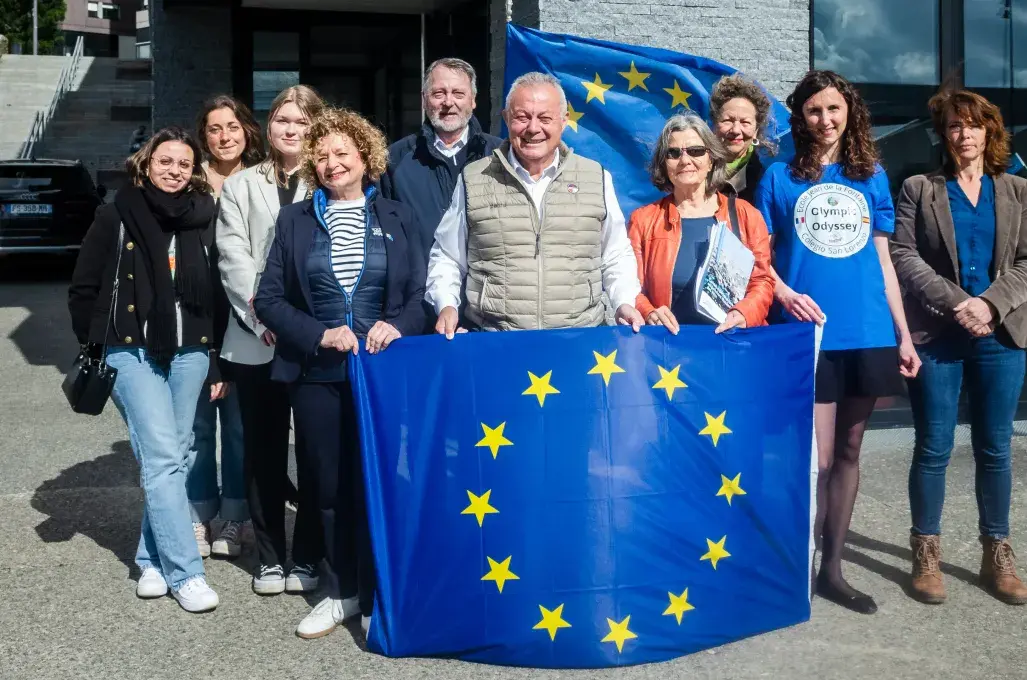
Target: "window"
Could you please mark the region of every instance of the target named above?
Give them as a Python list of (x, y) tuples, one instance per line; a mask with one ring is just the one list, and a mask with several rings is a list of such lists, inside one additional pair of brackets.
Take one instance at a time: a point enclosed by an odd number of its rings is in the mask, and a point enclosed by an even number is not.
[[(1014, 35), (1022, 43), (1027, 32), (1027, 0), (964, 0), (964, 13), (965, 21), (964, 44), (966, 60), (965, 81), (968, 87), (998, 88), (1009, 88), (1011, 75), (1015, 72), (1017, 87), (1027, 87), (1027, 57), (1014, 54)], [(1014, 57), (1017, 69), (1012, 69)]]
[(88, 17), (116, 21), (120, 20), (120, 6), (111, 2), (93, 2), (91, 1), (87, 3), (87, 13)]
[(815, 0), (813, 4), (814, 44), (814, 63), (816, 67), (834, 70), (854, 82), (863, 83), (917, 85), (937, 85), (940, 81), (939, 24), (939, 0)]

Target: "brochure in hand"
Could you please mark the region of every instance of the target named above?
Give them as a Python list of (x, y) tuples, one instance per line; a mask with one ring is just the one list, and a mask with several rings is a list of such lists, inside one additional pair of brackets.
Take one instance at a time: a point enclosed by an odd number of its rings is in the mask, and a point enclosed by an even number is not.
[(711, 228), (710, 240), (706, 256), (696, 275), (695, 296), (695, 308), (701, 313), (717, 323), (724, 322), (728, 311), (744, 297), (754, 265), (754, 255), (739, 239), (725, 222), (720, 222)]

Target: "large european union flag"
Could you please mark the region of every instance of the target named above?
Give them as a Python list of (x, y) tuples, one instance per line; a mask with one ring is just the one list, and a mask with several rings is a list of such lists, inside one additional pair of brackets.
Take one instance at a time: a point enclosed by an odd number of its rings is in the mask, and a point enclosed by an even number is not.
[[(515, 78), (528, 72), (539, 71), (554, 75), (561, 83), (568, 97), (568, 123), (563, 139), (576, 153), (600, 162), (612, 174), (618, 199), (627, 218), (634, 209), (658, 199), (661, 193), (650, 184), (647, 169), (655, 144), (668, 117), (689, 109), (709, 120), (709, 94), (721, 76), (737, 73), (736, 69), (711, 59), (660, 49), (544, 32), (507, 23), (505, 78), (504, 94)], [(775, 125), (774, 135), (781, 147), (776, 158), (787, 160), (792, 154), (788, 109), (768, 93), (772, 102)]]
[(809, 619), (810, 550), (814, 333), (812, 325), (788, 324), (716, 335), (705, 327), (683, 327), (677, 337), (652, 326), (635, 335), (627, 328), (461, 334), (450, 342), (439, 336), (401, 339), (381, 355), (360, 354), (350, 366), (359, 412), (366, 490), (379, 584), (368, 647), (389, 656), (444, 656), (497, 664), (543, 667), (604, 667), (664, 660)]

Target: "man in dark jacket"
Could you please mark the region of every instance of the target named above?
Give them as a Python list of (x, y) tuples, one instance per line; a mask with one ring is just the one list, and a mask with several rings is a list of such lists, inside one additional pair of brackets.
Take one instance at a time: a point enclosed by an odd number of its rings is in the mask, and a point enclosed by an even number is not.
[(389, 146), (388, 171), (380, 178), (382, 196), (408, 205), (417, 216), (420, 227), (425, 263), (434, 241), (435, 230), (451, 202), (457, 179), (467, 163), (483, 158), (500, 145), (501, 140), (484, 132), (473, 115), (476, 104), (476, 75), (472, 66), (461, 59), (445, 58), (433, 62), (426, 71), (422, 87), (422, 100), (428, 119), (419, 133), (408, 136)]

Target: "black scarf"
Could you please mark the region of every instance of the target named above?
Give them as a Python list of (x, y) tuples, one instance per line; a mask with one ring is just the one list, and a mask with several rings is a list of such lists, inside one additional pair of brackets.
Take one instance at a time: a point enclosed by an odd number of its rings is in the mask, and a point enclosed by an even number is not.
[[(210, 223), (214, 212), (214, 199), (207, 194), (195, 191), (183, 191), (173, 194), (160, 190), (146, 179), (142, 187), (126, 186), (117, 193), (115, 203), (127, 232), (140, 248), (147, 275), (144, 281), (139, 276), (135, 281), (135, 304), (146, 325), (145, 342), (149, 354), (160, 363), (169, 363), (182, 339), (177, 338), (176, 301), (195, 318), (212, 318), (213, 303), (209, 268), (201, 236)], [(173, 282), (168, 257), (172, 238), (176, 236), (176, 274)]]

